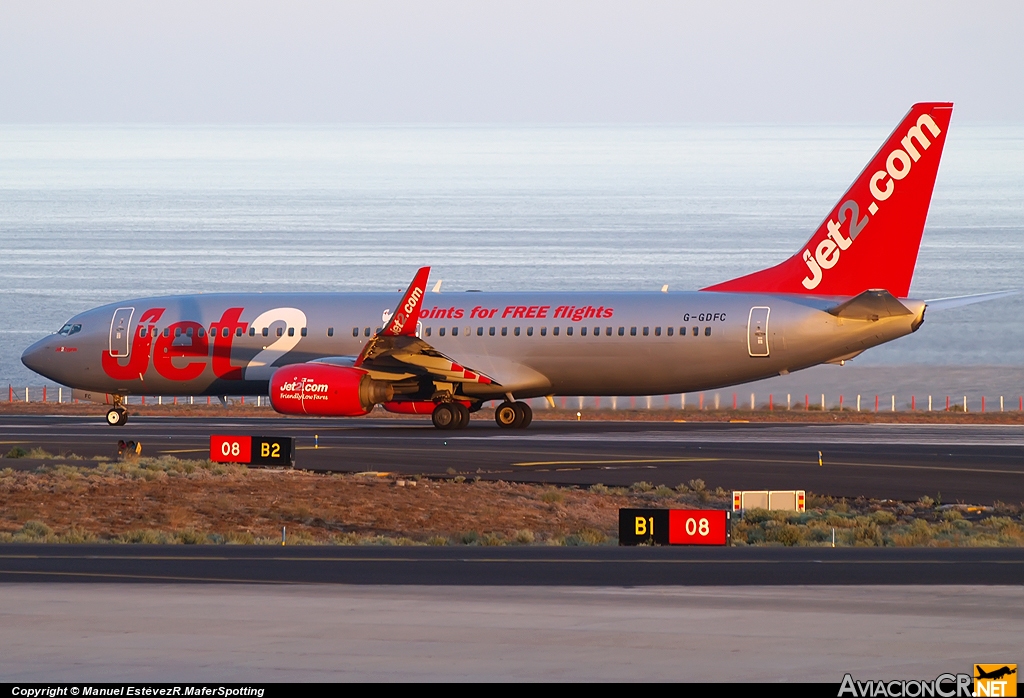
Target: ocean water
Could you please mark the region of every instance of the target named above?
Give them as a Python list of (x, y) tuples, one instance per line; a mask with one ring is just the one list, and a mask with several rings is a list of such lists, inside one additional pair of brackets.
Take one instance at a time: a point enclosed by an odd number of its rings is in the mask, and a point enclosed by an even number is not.
[[(229, 291), (403, 290), (416, 267), (428, 263), (445, 291), (528, 289), (693, 289), (774, 264), (798, 249), (882, 142), (894, 124), (870, 126), (460, 126), (328, 127), (0, 126), (0, 384), (39, 385), (44, 381), (19, 363), (22, 350), (81, 310), (125, 298), (160, 294)], [(953, 118), (912, 288), (914, 297), (931, 298), (1024, 287), (1024, 126), (960, 126)], [(929, 315), (920, 332), (859, 356), (857, 366), (906, 367), (905, 375), (935, 375), (937, 366), (984, 367), (998, 384), (999, 366), (1018, 381), (1024, 364), (1024, 295)]]

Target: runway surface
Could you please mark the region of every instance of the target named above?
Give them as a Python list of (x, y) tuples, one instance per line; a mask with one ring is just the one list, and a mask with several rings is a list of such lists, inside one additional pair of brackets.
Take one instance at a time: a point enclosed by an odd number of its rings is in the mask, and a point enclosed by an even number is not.
[[(597, 483), (627, 485), (640, 480), (673, 486), (700, 477), (713, 489), (799, 489), (836, 496), (915, 500), (924, 495), (947, 502), (991, 503), (996, 500), (1014, 504), (1024, 501), (1024, 425), (772, 424), (535, 421), (527, 431), (505, 431), (482, 419), (461, 432), (439, 432), (427, 420), (359, 419), (133, 417), (123, 429), (107, 427), (98, 413), (96, 417), (0, 416), (0, 454), (12, 446), (41, 447), (52, 453), (72, 452), (85, 457), (115, 455), (118, 438), (141, 441), (144, 455), (206, 458), (211, 434), (294, 436), (297, 440), (297, 467), (317, 471), (354, 472), (373, 471), (440, 476), (460, 474), (490, 479), (587, 485)], [(2, 460), (0, 467), (37, 468), (39, 461)]]
[(4, 584), (0, 596), (0, 682), (116, 682), (443, 681), (685, 681), (726, 682), (813, 681), (838, 685), (846, 671), (859, 680), (932, 679), (944, 672), (969, 672), (978, 661), (1015, 662), (1024, 643), (1024, 586), (791, 587), (494, 587), (434, 586), (99, 584)]
[(682, 585), (849, 585), (1024, 584), (1024, 548), (957, 548), (720, 548), (714, 549), (593, 546), (587, 547), (330, 547), (90, 545), (0, 544), (0, 582), (258, 583), (288, 584), (317, 583), (416, 585), (619, 586)]

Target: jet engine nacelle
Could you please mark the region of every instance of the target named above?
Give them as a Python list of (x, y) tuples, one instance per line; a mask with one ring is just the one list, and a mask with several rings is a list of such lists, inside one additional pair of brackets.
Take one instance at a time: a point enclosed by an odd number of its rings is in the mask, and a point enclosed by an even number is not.
[(393, 389), (390, 383), (374, 380), (364, 370), (317, 363), (304, 363), (282, 367), (272, 375), (270, 383), (270, 400), (275, 410), (284, 414), (324, 416), (361, 416), (367, 414), (377, 404), (393, 400)]

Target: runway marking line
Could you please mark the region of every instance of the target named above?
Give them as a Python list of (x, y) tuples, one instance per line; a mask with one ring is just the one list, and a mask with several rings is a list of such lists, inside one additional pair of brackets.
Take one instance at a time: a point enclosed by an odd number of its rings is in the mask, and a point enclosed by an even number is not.
[(711, 462), (724, 460), (720, 458), (694, 458), (664, 458), (642, 459), (602, 460), (578, 460), (556, 461), (522, 462), (517, 462), (510, 464), (519, 467), (573, 465), (596, 465), (629, 464), (671, 463), (694, 462)]
[(210, 449), (206, 448), (204, 449), (187, 449), (165, 450), (159, 451), (166, 454), (179, 453), (208, 453)]
[[(829, 465), (838, 466), (883, 468), (949, 471), (963, 473), (978, 473), (1024, 475), (1024, 471), (992, 469), (960, 468), (941, 466), (929, 466), (896, 464), (831, 461), (826, 461), (824, 466), (827, 470)], [(816, 461), (764, 459), (746, 459), (723, 458), (715, 460), (726, 460), (734, 462), (755, 463), (765, 463), (805, 465), (812, 465), (816, 468), (820, 467)]]

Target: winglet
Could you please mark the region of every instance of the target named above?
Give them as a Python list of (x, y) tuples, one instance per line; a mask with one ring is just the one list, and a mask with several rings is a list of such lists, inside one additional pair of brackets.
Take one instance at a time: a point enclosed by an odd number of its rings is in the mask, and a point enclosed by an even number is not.
[(423, 267), (419, 269), (388, 324), (380, 334), (386, 336), (415, 336), (422, 301), (426, 288), (430, 267)]

